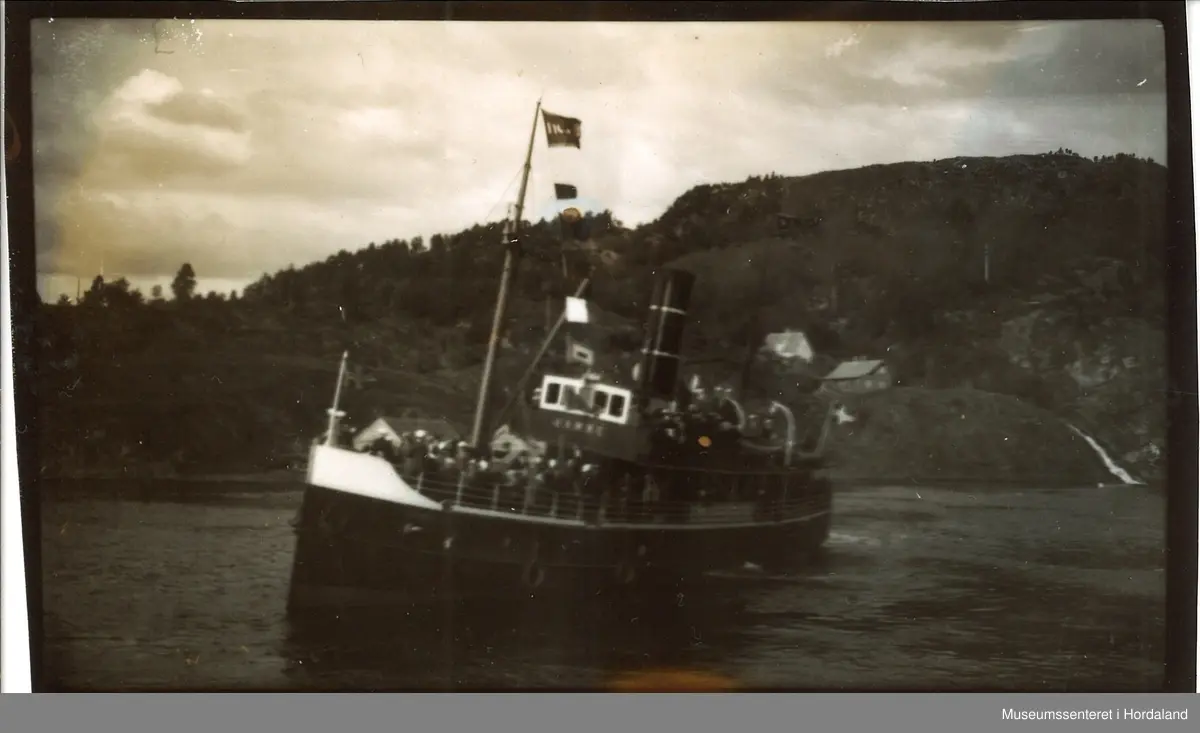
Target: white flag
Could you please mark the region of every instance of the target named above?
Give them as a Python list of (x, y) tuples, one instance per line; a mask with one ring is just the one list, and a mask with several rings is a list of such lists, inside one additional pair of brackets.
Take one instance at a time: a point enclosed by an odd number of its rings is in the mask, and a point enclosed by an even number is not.
[(594, 366), (594, 352), (585, 346), (574, 344), (570, 354), (571, 361), (589, 366)]
[(566, 357), (569, 362), (583, 364), (591, 367), (595, 362), (595, 355), (591, 348), (583, 344), (577, 343), (568, 333), (566, 341)]
[(581, 298), (571, 297), (567, 297), (565, 313), (567, 322), (576, 323), (589, 323), (588, 302)]

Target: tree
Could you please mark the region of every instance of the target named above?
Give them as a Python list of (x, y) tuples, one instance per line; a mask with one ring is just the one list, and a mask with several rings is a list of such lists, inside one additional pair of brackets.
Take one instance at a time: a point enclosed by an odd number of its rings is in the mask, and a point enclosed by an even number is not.
[(106, 286), (103, 276), (97, 275), (93, 280), (91, 285), (87, 291), (83, 294), (82, 300), (82, 304), (89, 306), (102, 306), (105, 304)]
[(141, 305), (143, 301), (143, 296), (138, 290), (134, 289), (126, 278), (122, 277), (115, 281), (104, 286), (104, 305), (112, 307), (135, 307)]
[(175, 277), (171, 285), (172, 291), (176, 300), (183, 301), (191, 299), (195, 291), (196, 285), (196, 278), (195, 273), (192, 267), (189, 263), (184, 263)]
[(155, 284), (151, 289), (151, 294), (152, 300), (157, 301), (161, 301), (163, 298), (163, 290), (161, 285)]

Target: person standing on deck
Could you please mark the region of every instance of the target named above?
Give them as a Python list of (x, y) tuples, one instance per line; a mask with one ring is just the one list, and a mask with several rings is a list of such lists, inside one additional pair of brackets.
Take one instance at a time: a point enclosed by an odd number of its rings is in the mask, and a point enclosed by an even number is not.
[(580, 453), (577, 448), (571, 458), (566, 461), (565, 470), (565, 486), (570, 489), (571, 502), (569, 506), (559, 508), (571, 516), (579, 516), (582, 510), (583, 500), (583, 486), (585, 479)]
[(458, 459), (453, 450), (453, 444), (449, 441), (443, 441), (438, 444), (438, 451), (440, 458), (440, 471), (444, 478), (448, 480), (457, 480), (458, 476), (462, 474), (467, 467), (461, 466)]
[(472, 457), (469, 444), (465, 441), (459, 441), (455, 447), (455, 458), (457, 471), (466, 471), (469, 465), (472, 461)]
[(556, 515), (562, 512), (562, 501), (567, 492), (570, 481), (566, 464), (556, 459), (551, 459), (548, 464), (547, 479), (547, 485), (550, 491), (552, 513)]
[(580, 469), (578, 484), (579, 484), (578, 497), (580, 504), (580, 513), (586, 521), (598, 521), (603, 507), (606, 511), (607, 491), (606, 482), (595, 464), (584, 464)]
[(523, 501), (519, 503), (517, 499), (523, 484), (528, 482), (522, 480), (521, 462), (518, 460), (504, 468), (499, 500), (501, 508), (505, 510), (517, 510)]
[(633, 483), (631, 475), (626, 471), (622, 475), (619, 485), (616, 508), (616, 516), (619, 521), (626, 521), (629, 516), (629, 504), (631, 497), (632, 483)]
[(657, 516), (661, 499), (661, 494), (658, 483), (652, 473), (648, 471), (645, 475), (641, 502), (644, 514), (647, 519)]
[(541, 466), (541, 458), (534, 457), (525, 472), (525, 479), (524, 483), (525, 491), (523, 506), (523, 511), (527, 513), (533, 510), (537, 505), (539, 495), (545, 487), (545, 476)]
[(418, 455), (418, 448), (414, 436), (406, 433), (401, 440), (399, 451), (399, 459), (401, 467), (401, 474), (407, 478), (415, 478), (421, 471), (421, 464), (419, 459), (414, 460)]
[(472, 461), (468, 464), (470, 472), (467, 483), (476, 502), (485, 501), (490, 504), (493, 491), (500, 487), (503, 477), (487, 460), (481, 459), (477, 461)]
[(438, 444), (432, 441), (426, 444), (426, 463), (425, 474), (427, 480), (443, 480), (443, 457), (440, 452)]
[(418, 468), (415, 474), (423, 475), (427, 478), (432, 474), (433, 468), (433, 458), (430, 454), (430, 445), (426, 439), (425, 431), (416, 431), (413, 435), (413, 462)]

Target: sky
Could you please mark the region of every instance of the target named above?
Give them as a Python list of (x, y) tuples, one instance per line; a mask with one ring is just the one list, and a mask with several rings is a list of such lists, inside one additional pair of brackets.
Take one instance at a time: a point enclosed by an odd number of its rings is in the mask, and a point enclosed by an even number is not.
[(201, 291), (239, 289), (263, 274), (391, 239), (455, 232), (483, 221), (503, 219), (514, 200), (538, 98), (549, 112), (582, 119), (582, 148), (549, 148), (539, 128), (525, 219), (554, 215), (553, 182), (575, 183), (586, 209), (609, 209), (628, 226), (652, 221), (690, 187), (772, 173), (796, 175), (888, 162), (1045, 152), (1065, 146), (1087, 156), (1124, 152), (1166, 161), (1165, 51), (1161, 27), (1153, 21), (1097, 21), (960, 23), (536, 23), (43, 19), (33, 27), (34, 163), (39, 285), (43, 299), (75, 294), (77, 279), (126, 277), (138, 287), (167, 284), (184, 261), (194, 265)]

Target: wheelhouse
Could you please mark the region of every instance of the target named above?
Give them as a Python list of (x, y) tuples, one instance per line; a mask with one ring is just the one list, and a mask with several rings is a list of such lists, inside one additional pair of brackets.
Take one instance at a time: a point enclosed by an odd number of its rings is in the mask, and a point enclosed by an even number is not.
[(630, 425), (633, 421), (633, 393), (629, 389), (599, 382), (588, 377), (574, 378), (557, 375), (545, 375), (541, 386), (536, 395), (537, 405), (540, 410), (590, 418), (616, 425)]

